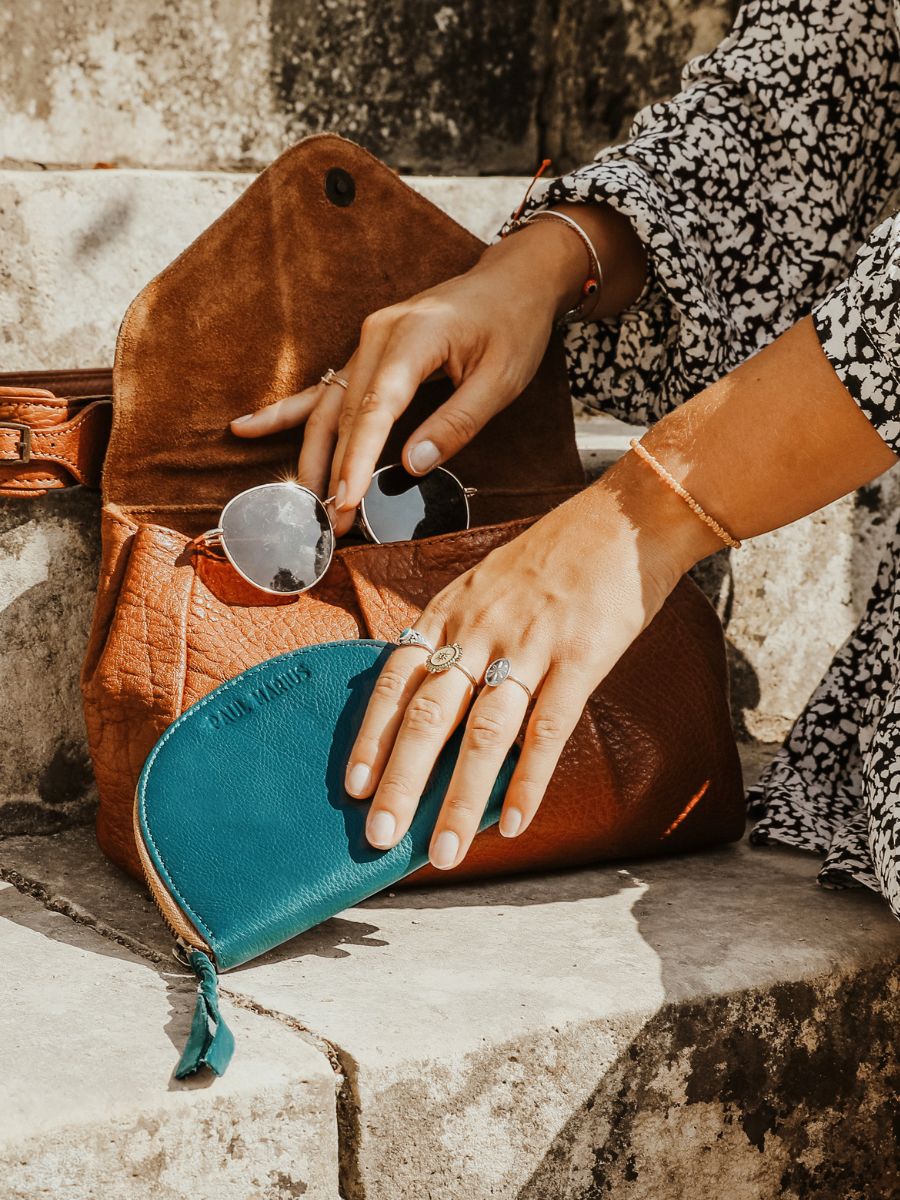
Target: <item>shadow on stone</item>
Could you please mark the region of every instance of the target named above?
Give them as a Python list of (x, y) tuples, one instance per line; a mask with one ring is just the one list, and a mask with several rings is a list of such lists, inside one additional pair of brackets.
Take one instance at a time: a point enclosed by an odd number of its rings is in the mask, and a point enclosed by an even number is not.
[(519, 1193), (519, 1200), (545, 1200), (549, 1196), (596, 1200), (656, 1200), (660, 1197), (789, 1197), (795, 1200), (890, 1200), (898, 1194), (891, 1115), (894, 1105), (890, 1064), (894, 1057), (895, 1019), (890, 998), (898, 983), (896, 968), (886, 963), (845, 980), (836, 975), (818, 986), (798, 982), (661, 1009), (612, 1065), (597, 1088), (564, 1125), (538, 1169)]
[(7, 732), (6, 751), (0, 758), (0, 836), (57, 830), (91, 820), (97, 800), (87, 753), (77, 671), (72, 666), (83, 658), (93, 609), (99, 553), (98, 494), (78, 489), (62, 495), (52, 495), (31, 501), (0, 501), (0, 666), (6, 683), (0, 694), (0, 725)]
[[(189, 1033), (196, 989), (196, 979), (170, 956), (168, 960), (154, 961), (146, 957), (137, 957), (133, 951), (106, 936), (92, 939), (92, 953), (134, 963), (142, 963), (157, 974), (165, 987), (169, 1013), (164, 1029), (176, 1052), (180, 1052)], [(0, 889), (0, 922), (6, 920), (78, 949), (84, 950), (84, 939), (76, 934), (77, 926), (70, 920), (61, 920), (48, 929), (44, 910), (33, 904), (31, 896), (43, 899), (36, 890), (17, 890), (17, 886)], [(186, 1081), (176, 1081), (173, 1075), (168, 1082), (169, 1090), (199, 1089), (209, 1086), (214, 1080), (206, 1072)], [(63, 903), (50, 903), (47, 907), (67, 917), (75, 915)], [(93, 1015), (98, 1021), (102, 1021), (102, 1004)], [(96, 928), (93, 922), (82, 917), (80, 924)], [(64, 1037), (63, 1030), (56, 1030), (57, 1036)], [(115, 1047), (112, 1052), (119, 1053), (122, 1047)], [(64, 980), (55, 984), (64, 988)]]
[(752, 740), (752, 735), (748, 729), (747, 714), (759, 705), (762, 693), (759, 678), (751, 663), (727, 634), (734, 602), (734, 580), (731, 561), (732, 550), (724, 550), (696, 564), (690, 574), (707, 596), (718, 614), (724, 630), (729, 677), (729, 694), (733, 727), (739, 740)]

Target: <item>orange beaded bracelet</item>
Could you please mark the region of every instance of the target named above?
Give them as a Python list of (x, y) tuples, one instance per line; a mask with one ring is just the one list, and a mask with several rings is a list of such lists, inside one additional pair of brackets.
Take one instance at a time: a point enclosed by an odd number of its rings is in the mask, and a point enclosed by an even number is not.
[(743, 544), (737, 539), (703, 509), (700, 505), (670, 473), (643, 445), (638, 439), (632, 438), (629, 445), (635, 452), (657, 475), (662, 481), (674, 491), (703, 522), (728, 546), (739, 550)]

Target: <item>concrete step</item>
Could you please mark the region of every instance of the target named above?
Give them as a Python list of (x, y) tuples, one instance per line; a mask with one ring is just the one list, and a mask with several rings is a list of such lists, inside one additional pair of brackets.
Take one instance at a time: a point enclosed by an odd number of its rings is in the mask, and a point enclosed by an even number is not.
[[(90, 914), (56, 910), (0, 881), (0, 1045), (2, 1049), (2, 1098), (0, 1102), (0, 1199), (5, 1200), (225, 1200), (259, 1200), (302, 1195), (311, 1200), (336, 1200), (338, 1167), (335, 1095), (342, 1082), (324, 1051), (291, 1022), (268, 1015), (259, 1004), (230, 1005), (228, 1017), (242, 1050), (229, 1072), (212, 1086), (208, 1077), (180, 1083), (169, 1077), (190, 1027), (196, 982), (166, 954), (158, 961), (123, 946), (109, 926), (101, 934)], [(147, 906), (141, 896), (120, 891), (120, 901), (137, 912)]]
[[(185, 1087), (169, 1079), (190, 998), (169, 976), (171, 942), (145, 890), (106, 863), (86, 829), (0, 842), (0, 876), (16, 884), (0, 894), (0, 940), (7, 986), (4, 1088), (21, 1103), (11, 1125), (5, 1116), (0, 1199), (99, 1195), (181, 1197), (201, 1196), (214, 1166), (216, 1196), (326, 1196), (337, 1171), (344, 1200), (595, 1200), (604, 1195), (623, 1200), (808, 1200), (884, 1200), (897, 1194), (897, 1161), (889, 1125), (896, 1068), (899, 928), (880, 899), (866, 892), (828, 893), (813, 883), (818, 861), (803, 853), (738, 846), (686, 858), (639, 862), (456, 888), (384, 893), (221, 979), (225, 1008), (239, 1039), (234, 1065), (222, 1081)], [(345, 1078), (336, 1098), (329, 1057)]]

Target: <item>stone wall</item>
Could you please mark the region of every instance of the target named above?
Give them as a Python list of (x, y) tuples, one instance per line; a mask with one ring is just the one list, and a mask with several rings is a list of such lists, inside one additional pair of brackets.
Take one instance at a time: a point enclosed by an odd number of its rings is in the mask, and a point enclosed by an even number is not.
[(0, 160), (54, 164), (120, 163), (126, 165), (232, 169), (260, 167), (306, 133), (332, 129), (358, 141), (402, 171), (468, 174), (531, 173), (545, 155), (558, 172), (588, 160), (601, 146), (623, 137), (637, 108), (674, 92), (684, 60), (713, 46), (731, 23), (737, 0), (453, 0), (195, 0), (130, 2), (126, 0), (7, 0), (0, 10)]

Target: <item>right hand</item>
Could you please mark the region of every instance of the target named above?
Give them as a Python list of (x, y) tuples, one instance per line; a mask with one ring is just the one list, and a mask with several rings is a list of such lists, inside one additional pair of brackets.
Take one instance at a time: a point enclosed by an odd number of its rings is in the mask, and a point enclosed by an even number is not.
[(372, 314), (363, 323), (359, 345), (338, 374), (349, 382), (349, 388), (318, 383), (231, 424), (233, 433), (246, 437), (260, 436), (306, 423), (298, 470), (299, 481), (320, 496), (335, 496), (335, 532), (342, 535), (352, 526), (356, 508), (367, 489), (390, 430), (424, 381), (447, 374), (457, 390), (412, 433), (402, 450), (402, 463), (412, 474), (421, 475), (454, 456), (498, 412), (514, 400), (532, 380), (546, 349), (556, 315), (565, 308), (584, 269), (584, 252), (570, 232), (556, 222), (539, 222), (488, 248), (473, 269)]

